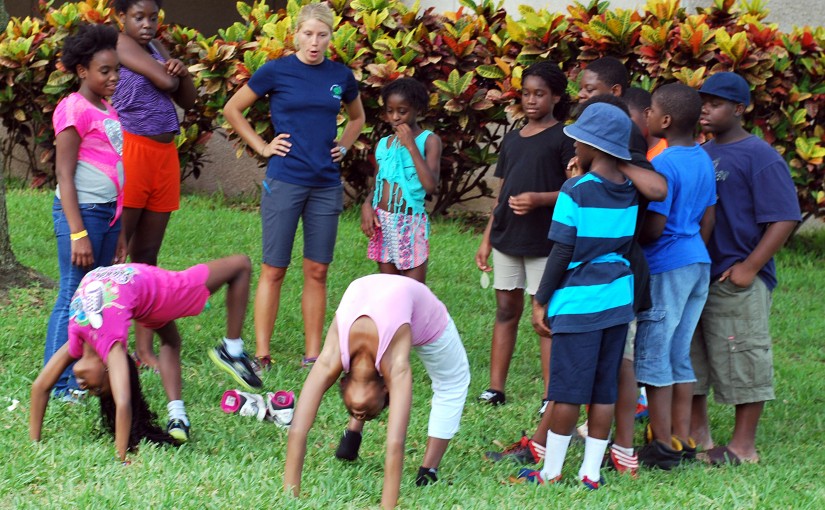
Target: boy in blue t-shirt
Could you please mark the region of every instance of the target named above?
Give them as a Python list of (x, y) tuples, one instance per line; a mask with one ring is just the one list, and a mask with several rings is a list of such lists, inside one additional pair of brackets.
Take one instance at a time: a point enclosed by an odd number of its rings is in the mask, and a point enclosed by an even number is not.
[[(697, 380), (694, 390), (690, 435), (706, 450), (705, 460), (713, 464), (755, 462), (759, 459), (755, 446), (755, 434), (765, 401), (774, 399), (773, 382), (772, 345), (769, 329), (771, 294), (777, 283), (773, 257), (786, 241), (801, 218), (797, 195), (786, 163), (774, 149), (742, 127), (742, 117), (751, 100), (749, 86), (743, 78), (731, 72), (720, 72), (709, 77), (700, 89), (703, 102), (700, 124), (704, 131), (714, 135), (714, 139), (703, 146), (715, 165), (717, 188), (716, 223), (708, 245), (711, 261), (711, 285), (699, 328), (691, 349), (691, 357)], [(712, 385), (717, 402), (736, 406), (734, 433), (727, 445), (714, 447), (707, 418), (707, 392)]]
[(683, 459), (692, 460), (696, 455), (695, 443), (689, 438), (690, 414), (695, 377), (690, 361), (691, 340), (707, 297), (710, 275), (710, 258), (705, 244), (713, 229), (716, 194), (714, 167), (710, 157), (694, 140), (694, 133), (702, 108), (702, 102), (697, 90), (680, 83), (672, 83), (655, 90), (647, 119), (650, 135), (667, 139), (668, 148), (652, 160), (655, 169), (667, 179), (669, 192), (666, 200), (649, 204), (640, 241), (649, 265), (652, 308), (639, 313), (634, 364), (637, 382), (646, 386), (652, 440), (638, 452), (639, 461), (646, 466), (670, 469), (680, 464)]
[(633, 318), (633, 276), (626, 256), (633, 239), (638, 209), (638, 197), (635, 187), (618, 168), (620, 160), (631, 160), (628, 145), (632, 122), (620, 108), (599, 102), (587, 107), (576, 122), (563, 130), (575, 141), (578, 164), (589, 173), (568, 180), (561, 189), (554, 211), (549, 237), (554, 243), (533, 307), (533, 325), (550, 336), (546, 318), (553, 332), (550, 382), (548, 396), (556, 404), (544, 414), (549, 420), (544, 466), (540, 474), (525, 467), (518, 477), (541, 482), (555, 482), (559, 480), (568, 445), (582, 404), (590, 404), (589, 429), (583, 462), (578, 475), (586, 487), (596, 490), (601, 484), (600, 467), (607, 445), (617, 393), (618, 372), (623, 353), (628, 324)]

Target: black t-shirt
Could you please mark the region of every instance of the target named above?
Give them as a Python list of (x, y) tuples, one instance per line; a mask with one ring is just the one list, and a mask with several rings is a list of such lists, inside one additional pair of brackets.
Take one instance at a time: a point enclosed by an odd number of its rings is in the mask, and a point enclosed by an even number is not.
[(553, 207), (537, 207), (524, 216), (515, 215), (508, 204), (508, 198), (526, 192), (558, 192), (566, 179), (565, 169), (569, 161), (575, 154), (574, 141), (563, 133), (563, 123), (557, 124), (529, 137), (521, 137), (521, 130), (513, 130), (506, 135), (502, 143), (494, 176), (504, 179), (499, 198), (499, 202), (493, 213), (493, 221), (490, 237), (491, 245), (501, 252), (515, 256), (544, 257), (548, 255), (553, 243), (547, 238), (552, 219)]
[[(639, 205), (636, 230), (630, 250), (626, 256), (634, 276), (634, 312), (639, 312), (649, 309), (652, 305), (650, 293), (650, 276), (648, 264), (638, 240), (644, 220), (649, 201), (639, 193)], [(648, 147), (646, 139), (636, 124), (632, 122), (631, 129), (631, 135), (629, 143), (629, 149), (631, 153), (631, 163), (654, 172), (653, 166), (646, 158)]]

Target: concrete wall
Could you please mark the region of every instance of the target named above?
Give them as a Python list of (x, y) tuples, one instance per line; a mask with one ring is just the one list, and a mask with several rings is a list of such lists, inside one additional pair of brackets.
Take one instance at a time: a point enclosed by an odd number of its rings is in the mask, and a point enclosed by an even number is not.
[[(768, 0), (767, 4), (770, 11), (767, 21), (779, 24), (781, 30), (786, 31), (795, 26), (825, 26), (825, 0)], [(571, 2), (567, 0), (504, 0), (503, 4), (508, 13), (518, 18), (518, 5), (529, 5), (537, 9), (544, 7), (551, 11), (566, 12), (567, 7)], [(420, 0), (422, 8), (433, 6), (440, 11), (456, 11), (460, 6), (459, 0)], [(627, 9), (632, 8), (639, 10), (643, 9), (646, 2), (642, 0), (609, 0), (610, 7)], [(695, 6), (711, 6), (711, 0), (682, 0), (681, 5), (685, 6), (691, 13), (695, 12)], [(587, 4), (587, 0), (579, 0), (582, 4)], [(411, 0), (404, 3), (413, 4)]]

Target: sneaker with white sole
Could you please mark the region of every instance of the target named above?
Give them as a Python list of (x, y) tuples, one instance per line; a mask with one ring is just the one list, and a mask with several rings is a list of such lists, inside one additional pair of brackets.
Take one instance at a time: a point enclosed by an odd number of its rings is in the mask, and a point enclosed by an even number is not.
[(624, 452), (618, 449), (615, 445), (611, 445), (603, 462), (602, 466), (616, 471), (621, 474), (628, 473), (631, 477), (636, 478), (638, 474), (639, 464), (638, 457), (635, 452), (631, 455), (628, 455)]
[(266, 417), (267, 411), (267, 405), (265, 404), (263, 396), (259, 394), (244, 392), (237, 390), (228, 390), (223, 394), (220, 405), (221, 409), (225, 412), (231, 414), (238, 414), (241, 416), (254, 416), (258, 421), (262, 421)]
[(266, 419), (283, 428), (287, 428), (291, 425), (294, 414), (295, 400), (293, 392), (280, 390), (275, 392), (268, 392), (265, 399), (266, 405)]
[(257, 388), (261, 388), (263, 384), (260, 378), (256, 373), (246, 352), (240, 357), (236, 358), (231, 356), (226, 349), (222, 342), (218, 347), (208, 350), (208, 357), (221, 369), (233, 377), (233, 379), (247, 391), (253, 391)]

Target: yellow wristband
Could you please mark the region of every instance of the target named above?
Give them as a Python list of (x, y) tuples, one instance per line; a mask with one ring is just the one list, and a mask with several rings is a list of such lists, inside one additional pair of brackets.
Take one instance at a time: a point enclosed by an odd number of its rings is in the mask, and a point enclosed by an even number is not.
[(70, 237), (71, 241), (76, 241), (83, 238), (88, 236), (88, 233), (85, 229), (79, 232), (70, 234)]

